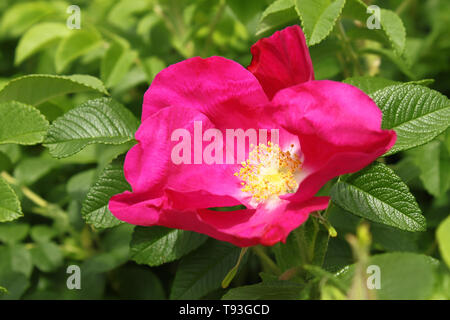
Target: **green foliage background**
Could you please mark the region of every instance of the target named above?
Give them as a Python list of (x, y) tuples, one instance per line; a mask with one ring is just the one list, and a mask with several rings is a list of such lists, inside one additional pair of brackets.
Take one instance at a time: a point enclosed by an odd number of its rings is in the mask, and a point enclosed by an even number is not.
[[(77, 0), (81, 10), (81, 30), (71, 30), (66, 27), (70, 2), (56, 1), (2, 0), (0, 7), (0, 299), (352, 299), (450, 299), (450, 132), (450, 103), (448, 99), (450, 79), (450, 2), (446, 0), (397, 0), (375, 1), (345, 0), (91, 0)], [(383, 112), (383, 127), (395, 129), (399, 137), (396, 145), (387, 155), (360, 172), (331, 181), (320, 193), (332, 196), (332, 204), (326, 212), (318, 213), (290, 235), (286, 244), (251, 248), (243, 257), (229, 288), (221, 288), (222, 281), (239, 259), (240, 249), (195, 233), (158, 227), (136, 227), (120, 223), (107, 209), (108, 197), (129, 188), (122, 171), (123, 155), (134, 143), (134, 132), (138, 128), (143, 94), (156, 74), (167, 66), (193, 56), (221, 55), (247, 66), (251, 61), (250, 46), (259, 39), (292, 24), (300, 24), (306, 35), (317, 79), (331, 79), (356, 85), (370, 95)], [(381, 267), (381, 290), (367, 290), (366, 267), (370, 265)], [(370, 3), (381, 7), (381, 30), (370, 30), (365, 27)], [(66, 285), (68, 265), (81, 266), (81, 290), (69, 290)], [(91, 122), (104, 124), (92, 128)]]

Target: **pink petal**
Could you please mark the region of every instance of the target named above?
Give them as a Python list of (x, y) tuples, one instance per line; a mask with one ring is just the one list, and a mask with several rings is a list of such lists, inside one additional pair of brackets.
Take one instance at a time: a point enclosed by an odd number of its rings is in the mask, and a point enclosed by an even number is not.
[(300, 201), (311, 198), (326, 182), (339, 175), (358, 171), (382, 155), (394, 145), (396, 138), (394, 130), (381, 130), (382, 113), (373, 101), (365, 93), (353, 86), (333, 81), (312, 81), (280, 91), (274, 98), (273, 102), (277, 111), (275, 116), (284, 128), (299, 137), (302, 152), (304, 157), (303, 170), (303, 179), (296, 194), (285, 198), (291, 200)]
[[(188, 194), (196, 192), (196, 205), (200, 207), (221, 206), (225, 205), (230, 206), (240, 204), (240, 202), (232, 199), (241, 195), (239, 180), (233, 174), (238, 170), (239, 164), (207, 164), (202, 158), (199, 164), (195, 163), (195, 153), (202, 155), (204, 150), (208, 145), (204, 143), (197, 151), (194, 146), (194, 142), (196, 135), (194, 121), (201, 122), (203, 132), (214, 127), (210, 120), (203, 114), (194, 109), (181, 107), (170, 107), (161, 110), (148, 118), (142, 123), (135, 136), (139, 143), (128, 152), (125, 160), (124, 169), (125, 176), (132, 188), (133, 192), (140, 194), (147, 194), (148, 199), (161, 197), (166, 189)], [(175, 163), (172, 156), (173, 149), (181, 140), (172, 141), (172, 133), (179, 128), (185, 129), (191, 138), (190, 148), (191, 152), (188, 163)], [(222, 197), (229, 199), (224, 202)], [(213, 199), (218, 200), (215, 205)], [(184, 205), (188, 205), (185, 200)]]
[[(154, 113), (165, 107), (174, 106), (192, 108), (202, 112), (213, 122), (230, 112), (235, 112), (234, 127), (239, 119), (245, 124), (247, 120), (246, 115), (254, 114), (269, 101), (257, 79), (247, 70), (236, 62), (220, 57), (212, 57), (204, 59), (195, 57), (170, 66), (159, 73), (154, 80), (144, 96), (142, 122)], [(232, 127), (230, 122), (229, 127)]]
[(312, 63), (306, 43), (304, 35), (301, 29), (298, 25), (294, 25), (274, 33), (271, 37), (260, 39), (257, 43), (252, 46), (251, 51), (253, 58), (248, 68), (258, 79), (267, 95), (270, 99), (281, 89), (312, 80), (314, 80), (314, 75)]
[(326, 209), (329, 202), (329, 197), (315, 197), (301, 203), (296, 203), (287, 201), (283, 201), (280, 205), (273, 209), (268, 209), (261, 205), (257, 209), (233, 211), (234, 212), (216, 212), (208, 210), (199, 210), (199, 215), (202, 221), (208, 224), (215, 230), (223, 235), (212, 236), (220, 240), (228, 241), (238, 246), (243, 247), (261, 244), (267, 246), (271, 246), (280, 241), (285, 242), (287, 237), (291, 231), (295, 229), (305, 222), (311, 212)]
[(220, 212), (203, 209), (197, 210), (186, 208), (182, 210), (173, 208), (169, 205), (170, 199), (163, 197), (156, 199), (147, 200), (145, 195), (140, 195), (127, 192), (112, 197), (108, 207), (116, 217), (131, 224), (147, 226), (158, 225), (174, 228), (193, 231), (205, 234), (219, 240), (229, 242), (241, 247), (251, 246), (261, 244), (270, 246), (280, 241), (285, 241), (290, 232), (306, 221), (310, 212), (324, 209), (328, 206), (329, 198), (325, 197), (313, 198), (303, 203), (292, 203), (285, 201), (274, 210), (267, 210), (262, 207), (257, 209), (232, 211), (233, 212)]

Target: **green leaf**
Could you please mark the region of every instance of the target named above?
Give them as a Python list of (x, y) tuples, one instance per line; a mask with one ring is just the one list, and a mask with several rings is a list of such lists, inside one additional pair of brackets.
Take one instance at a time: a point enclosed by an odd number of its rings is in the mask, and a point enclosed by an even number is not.
[(403, 52), (405, 47), (406, 39), (406, 31), (402, 21), (400, 17), (394, 12), (390, 10), (381, 9), (380, 14), (380, 22), (382, 27), (390, 41), (395, 52), (400, 56)]
[(36, 225), (31, 228), (31, 230), (30, 234), (33, 241), (38, 242), (47, 242), (51, 241), (53, 237), (57, 236), (57, 231), (49, 226), (45, 225)]
[[(373, 256), (368, 260), (368, 265), (374, 265), (379, 267), (381, 272), (380, 276), (381, 284), (381, 288), (375, 292), (378, 299), (387, 300), (421, 300), (429, 298), (432, 294), (434, 282), (434, 260), (428, 256), (411, 253), (388, 253)], [(355, 272), (355, 265), (351, 265), (338, 273), (340, 278), (349, 285)]]
[(171, 292), (170, 299), (197, 299), (220, 287), (222, 281), (230, 270), (237, 262), (241, 249), (225, 242), (209, 241), (209, 242), (182, 260), (179, 265), (177, 271), (173, 284)]
[(333, 1), (329, 0), (295, 0), (295, 7), (302, 22), (303, 30), (305, 34), (308, 45), (312, 46), (319, 43), (329, 35), (342, 11), (346, 0), (337, 0)]
[(370, 230), (372, 234), (374, 246), (378, 249), (385, 251), (399, 251), (416, 252), (418, 251), (418, 247), (417, 243), (420, 236), (420, 234), (411, 232), (403, 231), (384, 225), (375, 223), (371, 223)]
[(28, 234), (30, 228), (28, 224), (18, 223), (2, 223), (4, 224), (0, 224), (0, 241), (11, 244), (17, 243), (23, 240)]
[(344, 8), (342, 14), (344, 18), (346, 18), (355, 19), (365, 23), (369, 16), (367, 13), (367, 5), (361, 0), (347, 0)]
[(414, 164), (419, 168), (421, 173), (419, 177), (427, 191), (434, 196), (438, 198), (445, 195), (450, 188), (450, 159), (449, 152), (445, 146), (441, 141), (434, 140), (418, 148), (411, 150), (410, 153), (413, 157)]
[(29, 28), (39, 21), (56, 13), (64, 13), (67, 6), (60, 2), (36, 1), (31, 2), (18, 3), (10, 7), (3, 15), (0, 26), (0, 34), (12, 37), (17, 37), (23, 33)]
[(292, 0), (276, 0), (263, 12), (256, 31), (256, 36), (261, 36), (275, 29), (278, 29), (290, 22), (297, 19), (297, 14), (295, 10), (294, 1)]
[(47, 131), (49, 123), (41, 113), (35, 108), (31, 106), (17, 102), (11, 101), (12, 102), (0, 103), (0, 144), (15, 143), (25, 145), (33, 145), (42, 142)]
[(111, 87), (117, 85), (121, 80), (127, 73), (132, 65), (134, 61), (137, 57), (137, 53), (128, 47), (121, 44), (117, 42), (113, 42), (106, 52), (106, 53), (102, 60), (101, 65), (101, 78), (105, 83), (107, 87)]
[(301, 298), (302, 285), (297, 283), (288, 281), (275, 280), (260, 283), (253, 285), (244, 286), (232, 289), (227, 292), (222, 298), (222, 300), (297, 300)]
[(40, 242), (34, 247), (30, 250), (33, 262), (40, 271), (47, 272), (53, 272), (62, 265), (64, 261), (62, 253), (59, 247), (55, 243), (51, 242)]
[(43, 23), (36, 25), (31, 28), (21, 37), (19, 42), (16, 48), (15, 59), (15, 65), (18, 65), (31, 56), (46, 47), (51, 43), (67, 35), (70, 31), (65, 24), (59, 23), (47, 22), (49, 23)]
[(62, 76), (39, 74), (33, 74), (24, 76), (11, 80), (0, 92), (0, 103), (13, 100), (32, 105), (37, 105), (58, 96), (70, 93), (75, 93), (89, 91), (95, 91), (104, 94), (108, 94), (102, 82), (97, 78), (87, 75), (80, 75)]
[[(380, 11), (380, 25), (385, 35), (388, 39), (397, 56), (400, 56), (404, 51), (406, 40), (406, 33), (405, 28), (401, 19), (396, 13), (390, 10), (382, 9)], [(348, 0), (343, 11), (343, 17), (347, 18), (356, 19), (366, 24), (368, 19), (371, 15), (371, 13), (367, 13), (367, 5), (360, 0)], [(371, 30), (374, 34), (377, 30)]]
[(11, 221), (23, 216), (21, 206), (17, 196), (13, 190), (9, 185), (4, 179), (0, 177), (0, 222)]
[(134, 139), (134, 134), (138, 127), (139, 123), (132, 113), (121, 104), (109, 98), (99, 98), (101, 99), (90, 100), (78, 107), (69, 111), (52, 123), (45, 138), (44, 145), (49, 148), (50, 154), (55, 157), (60, 158), (67, 157), (78, 152), (88, 145), (96, 143), (109, 144), (121, 144), (130, 141)]
[(22, 244), (12, 244), (7, 246), (0, 246), (0, 273), (3, 271), (11, 271), (20, 273), (28, 277), (32, 274), (33, 267), (31, 255), (28, 249)]
[(56, 69), (58, 73), (62, 72), (68, 65), (76, 59), (94, 49), (98, 47), (101, 43), (101, 37), (99, 33), (93, 30), (77, 29), (72, 29), (70, 35), (63, 39), (59, 45), (56, 51), (55, 59), (55, 63)]
[(376, 163), (356, 173), (344, 177), (334, 185), (331, 191), (332, 201), (351, 213), (368, 219), (372, 221), (388, 225), (407, 231), (424, 231), (426, 227), (426, 222), (414, 197), (410, 192), (406, 184), (395, 174), (393, 170), (381, 163)]
[(133, 238), (130, 245), (131, 249), (132, 259), (140, 264), (146, 264), (150, 266), (156, 266), (176, 260), (187, 254), (195, 249), (205, 242), (207, 238), (206, 236), (194, 232), (176, 229), (172, 229), (158, 226), (152, 227), (137, 227), (133, 234)]
[(450, 267), (450, 216), (448, 216), (439, 226), (437, 230), (437, 240), (438, 242), (441, 255), (448, 267)]
[(3, 287), (8, 291), (4, 294), (0, 294), (0, 300), (10, 300), (19, 299), (24, 293), (30, 285), (29, 281), (26, 276), (21, 273), (12, 271), (8, 271), (4, 272), (0, 269), (0, 282)]
[(397, 134), (397, 140), (395, 145), (386, 155), (390, 155), (402, 150), (406, 150), (429, 142), (448, 128), (450, 121), (450, 102), (448, 98), (438, 92), (422, 86), (409, 84), (397, 85), (387, 87), (372, 94), (373, 99), (383, 113), (382, 129), (393, 129)]
[(94, 185), (90, 188), (82, 207), (81, 213), (86, 223), (90, 224), (99, 229), (106, 228), (110, 228), (119, 225), (123, 222), (114, 217), (108, 208), (109, 199), (114, 195), (124, 192), (126, 190), (130, 190), (130, 187), (124, 176), (123, 169), (123, 161), (114, 161), (106, 167)]

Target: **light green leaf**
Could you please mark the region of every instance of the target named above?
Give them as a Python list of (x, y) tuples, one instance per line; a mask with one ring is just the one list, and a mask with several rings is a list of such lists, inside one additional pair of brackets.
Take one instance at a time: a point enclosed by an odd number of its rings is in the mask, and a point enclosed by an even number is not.
[(48, 22), (49, 23), (43, 23), (36, 25), (31, 28), (21, 37), (19, 42), (16, 48), (15, 59), (15, 65), (18, 65), (31, 56), (37, 52), (41, 50), (51, 43), (67, 35), (70, 31), (65, 24)]
[(111, 87), (117, 85), (121, 80), (127, 73), (132, 65), (134, 61), (137, 57), (137, 53), (128, 47), (121, 44), (117, 42), (113, 42), (106, 52), (106, 53), (102, 60), (101, 65), (101, 78), (105, 83), (107, 87)]
[(413, 157), (414, 164), (419, 168), (421, 173), (419, 177), (427, 191), (434, 196), (438, 198), (445, 195), (450, 188), (450, 159), (449, 152), (445, 146), (441, 141), (434, 140), (418, 148), (411, 150)]
[(90, 189), (83, 204), (81, 213), (86, 223), (90, 224), (99, 229), (106, 228), (110, 228), (119, 225), (123, 222), (114, 217), (108, 208), (109, 199), (114, 195), (124, 192), (126, 190), (130, 190), (130, 186), (125, 179), (123, 171), (123, 161), (114, 161), (106, 167), (96, 182)]
[(406, 39), (406, 31), (402, 21), (400, 17), (394, 12), (390, 10), (381, 9), (380, 14), (381, 25), (386, 34), (390, 41), (395, 52), (400, 56), (403, 52), (405, 47)]
[(368, 18), (369, 18), (369, 14), (367, 14), (367, 5), (361, 0), (347, 0), (342, 13), (343, 17), (346, 18), (355, 19), (365, 23)]
[(36, 225), (31, 228), (31, 230), (30, 234), (33, 241), (38, 242), (47, 242), (51, 241), (53, 237), (57, 236), (57, 231), (49, 226), (45, 225)]
[(133, 234), (133, 238), (130, 245), (131, 249), (132, 259), (140, 264), (146, 264), (150, 266), (156, 266), (176, 260), (187, 254), (198, 247), (206, 241), (207, 237), (203, 235), (194, 232), (155, 226), (153, 227), (137, 227)]
[(241, 249), (225, 242), (210, 241), (190, 255), (184, 258), (179, 264), (171, 292), (170, 299), (197, 299), (220, 287), (222, 281), (230, 270), (237, 262)]
[(0, 92), (0, 103), (13, 100), (32, 105), (37, 105), (58, 96), (70, 93), (75, 93), (89, 91), (95, 91), (107, 95), (108, 93), (103, 84), (99, 79), (88, 75), (80, 75), (62, 76), (39, 74), (33, 74), (24, 76), (11, 80)]
[(222, 298), (222, 300), (299, 300), (301, 296), (301, 293), (303, 286), (297, 283), (288, 281), (275, 280), (260, 283), (253, 285), (244, 286), (232, 289), (227, 292)]
[[(375, 292), (378, 299), (387, 300), (421, 300), (429, 298), (432, 294), (434, 282), (434, 268), (435, 260), (427, 256), (413, 253), (388, 253), (373, 256), (368, 260), (368, 265), (374, 265), (379, 267), (381, 272), (380, 276), (381, 284), (381, 288)], [(355, 264), (345, 268), (337, 274), (347, 285), (351, 283), (355, 270)]]
[(121, 144), (130, 141), (134, 138), (134, 134), (138, 127), (139, 123), (132, 113), (121, 104), (109, 98), (99, 98), (101, 99), (90, 100), (78, 107), (71, 110), (53, 122), (49, 129), (44, 142), (46, 147), (48, 147), (51, 155), (58, 158), (68, 157), (78, 152), (88, 145), (96, 143), (109, 144)]
[(17, 102), (11, 101), (12, 102), (0, 103), (0, 144), (4, 144), (15, 143), (25, 145), (32, 145), (42, 142), (47, 131), (49, 123), (41, 113), (35, 108), (31, 106)]
[(319, 43), (329, 35), (342, 11), (346, 0), (337, 0), (333, 1), (329, 0), (295, 0), (295, 7), (302, 22), (303, 29), (308, 45), (312, 46)]
[(294, 0), (276, 0), (263, 12), (258, 26), (256, 30), (256, 36), (260, 36), (265, 34), (275, 29), (278, 29), (291, 21), (295, 21), (297, 19), (297, 15), (294, 4)]
[(3, 271), (8, 270), (21, 273), (27, 277), (31, 275), (33, 267), (31, 255), (28, 249), (22, 244), (11, 244), (7, 246), (0, 246), (0, 274), (2, 270)]
[[(380, 11), (380, 24), (385, 36), (389, 39), (389, 41), (397, 56), (400, 56), (404, 51), (406, 40), (406, 33), (405, 28), (401, 19), (396, 13), (390, 10), (382, 9)], [(348, 0), (343, 11), (343, 17), (347, 18), (356, 19), (366, 24), (372, 13), (367, 13), (367, 6), (362, 0)], [(373, 34), (378, 31), (372, 30)]]
[(376, 222), (384, 224), (408, 231), (424, 231), (426, 227), (426, 222), (414, 197), (410, 192), (406, 184), (394, 173), (392, 169), (381, 163), (376, 163), (356, 173), (344, 177), (334, 185), (331, 191), (332, 201), (349, 212)]
[(0, 224), (0, 241), (4, 242), (5, 243), (12, 244), (17, 243), (21, 241), (28, 235), (29, 229), (30, 229), (28, 224), (13, 222), (15, 223), (4, 223)]
[(448, 267), (450, 267), (450, 216), (448, 216), (439, 226), (437, 230), (437, 240), (438, 242), (441, 255)]
[(409, 84), (389, 86), (370, 95), (383, 113), (382, 129), (393, 129), (397, 134), (397, 140), (395, 145), (386, 155), (390, 155), (402, 150), (406, 150), (429, 142), (448, 128), (450, 121), (450, 102), (448, 98), (438, 92), (422, 86)]
[(23, 3), (17, 3), (9, 8), (2, 17), (0, 25), (0, 34), (9, 36), (10, 37), (17, 37), (39, 21), (45, 18), (58, 13), (64, 14), (67, 7), (63, 2), (34, 1), (32, 2), (28, 1)]
[(34, 247), (30, 250), (33, 262), (36, 267), (40, 270), (44, 272), (53, 272), (62, 265), (64, 261), (62, 253), (59, 247), (55, 243), (51, 242), (40, 242)]
[(9, 185), (4, 179), (0, 177), (0, 222), (11, 221), (23, 216), (21, 206), (17, 196), (13, 190)]
[(63, 39), (59, 45), (56, 51), (55, 59), (55, 63), (56, 69), (58, 73), (62, 72), (68, 65), (76, 59), (94, 49), (98, 47), (101, 43), (101, 37), (99, 33), (93, 30), (77, 29), (72, 29), (70, 35)]
[(0, 294), (0, 299), (19, 299), (28, 287), (29, 283), (28, 279), (32, 272), (33, 266), (30, 252), (26, 249), (24, 245), (18, 244), (5, 246), (0, 246), (0, 285), (9, 291), (7, 294)]

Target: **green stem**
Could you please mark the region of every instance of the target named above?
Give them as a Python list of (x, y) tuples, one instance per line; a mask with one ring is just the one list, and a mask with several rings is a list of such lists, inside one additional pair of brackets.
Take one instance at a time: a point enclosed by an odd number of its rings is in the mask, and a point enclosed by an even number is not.
[(268, 268), (272, 270), (271, 271), (277, 275), (281, 274), (281, 270), (278, 267), (273, 261), (265, 252), (263, 248), (259, 246), (255, 246), (251, 248), (253, 251)]
[(344, 46), (343, 47), (346, 52), (346, 54), (353, 63), (354, 71), (356, 73), (360, 75), (363, 75), (363, 71), (359, 61), (356, 53), (353, 48), (349, 39), (346, 34), (342, 21), (337, 22), (338, 29), (337, 27), (339, 37), (340, 37), (342, 42)]
[(49, 203), (41, 197), (35, 193), (27, 187), (22, 185), (13, 177), (6, 172), (4, 170), (1, 174), (2, 177), (10, 184), (20, 187), (21, 190), (25, 196), (38, 206), (42, 208), (47, 208), (49, 207)]
[(202, 54), (204, 56), (207, 54), (212, 41), (213, 34), (217, 26), (217, 25), (221, 18), (224, 12), (226, 7), (226, 3), (224, 0), (220, 0), (219, 8), (218, 9), (216, 14), (212, 20), (209, 26), (209, 31), (205, 45), (203, 49)]

